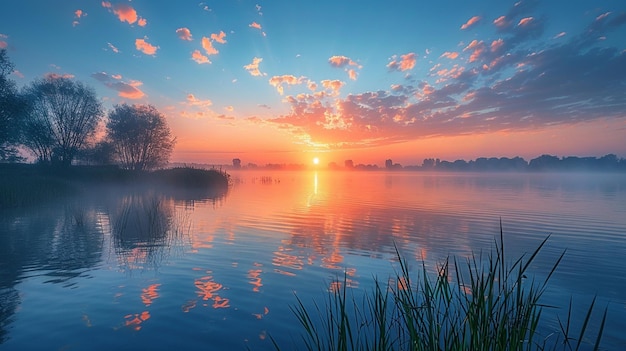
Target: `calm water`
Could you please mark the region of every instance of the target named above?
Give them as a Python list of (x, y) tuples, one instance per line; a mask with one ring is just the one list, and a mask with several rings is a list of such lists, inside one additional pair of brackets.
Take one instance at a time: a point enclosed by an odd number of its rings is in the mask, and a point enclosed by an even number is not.
[[(386, 280), (397, 268), (394, 243), (416, 269), (422, 260), (431, 268), (447, 256), (466, 257), (473, 251), (490, 250), (502, 220), (509, 259), (533, 250), (548, 234), (552, 235), (531, 271), (538, 276), (545, 274), (563, 250), (568, 250), (544, 297), (544, 303), (565, 307), (571, 298), (578, 307), (574, 317), (579, 320), (595, 294), (600, 307), (610, 306), (603, 347), (612, 350), (626, 349), (626, 209), (626, 175), (472, 174), (277, 172), (233, 173), (234, 184), (227, 194), (211, 194), (139, 192), (131, 189), (93, 189), (88, 196), (26, 210), (0, 212), (0, 350), (223, 349), (272, 349), (269, 334), (288, 350), (299, 337), (300, 328), (290, 308), (297, 302), (294, 293), (306, 303), (322, 302), (333, 280), (346, 274), (350, 288), (357, 292), (369, 289), (375, 276)], [(565, 316), (563, 309), (549, 309), (546, 314), (546, 330), (557, 329), (556, 315)]]

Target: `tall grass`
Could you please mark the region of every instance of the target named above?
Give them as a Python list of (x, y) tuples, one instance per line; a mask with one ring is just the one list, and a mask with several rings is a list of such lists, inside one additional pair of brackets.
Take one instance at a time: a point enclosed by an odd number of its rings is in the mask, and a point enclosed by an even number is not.
[[(587, 336), (595, 300), (591, 304), (578, 332), (573, 330), (571, 318), (572, 310), (571, 304), (565, 321), (560, 321), (560, 333), (546, 334), (540, 325), (544, 305), (540, 301), (549, 281), (563, 257), (563, 252), (542, 280), (531, 279), (528, 270), (548, 239), (543, 240), (534, 252), (510, 262), (505, 257), (504, 243), (501, 229), (500, 238), (495, 240), (495, 248), (485, 255), (473, 255), (463, 264), (454, 258), (446, 260), (437, 267), (436, 276), (429, 273), (424, 263), (415, 277), (410, 271), (407, 263), (396, 248), (396, 253), (400, 262), (396, 277), (387, 284), (382, 284), (377, 278), (372, 291), (359, 298), (347, 292), (346, 279), (333, 283), (342, 287), (330, 291), (324, 305), (315, 304), (312, 309), (296, 296), (297, 304), (291, 308), (302, 327), (302, 341), (307, 350), (537, 350), (579, 350)], [(606, 308), (598, 332), (594, 337), (593, 350), (599, 349), (606, 316)], [(274, 342), (276, 349), (281, 348)]]

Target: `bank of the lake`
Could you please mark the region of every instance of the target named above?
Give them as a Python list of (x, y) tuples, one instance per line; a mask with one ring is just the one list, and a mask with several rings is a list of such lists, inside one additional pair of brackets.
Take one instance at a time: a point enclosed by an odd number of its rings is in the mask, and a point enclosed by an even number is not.
[(168, 187), (174, 189), (183, 189), (201, 192), (205, 191), (224, 192), (228, 189), (230, 177), (227, 173), (219, 170), (184, 167), (169, 168), (152, 171), (139, 171), (127, 170), (114, 166), (81, 166), (59, 167), (31, 164), (0, 164), (0, 208), (11, 208), (36, 205), (43, 202), (58, 201), (70, 196), (75, 196), (98, 187), (106, 186), (139, 188)]

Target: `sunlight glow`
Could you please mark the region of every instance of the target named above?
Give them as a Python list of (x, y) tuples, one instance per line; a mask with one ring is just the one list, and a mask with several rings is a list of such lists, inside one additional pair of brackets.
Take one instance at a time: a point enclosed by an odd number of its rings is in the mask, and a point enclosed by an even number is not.
[(314, 157), (313, 160), (312, 159), (314, 165), (318, 165), (320, 161), (318, 157)]

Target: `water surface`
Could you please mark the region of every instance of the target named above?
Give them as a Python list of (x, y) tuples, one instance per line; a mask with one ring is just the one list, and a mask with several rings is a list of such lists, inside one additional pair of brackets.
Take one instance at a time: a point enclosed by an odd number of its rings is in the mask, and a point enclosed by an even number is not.
[(450, 255), (461, 258), (493, 248), (502, 220), (506, 251), (511, 259), (534, 250), (547, 235), (551, 238), (530, 271), (537, 276), (544, 276), (564, 249), (566, 254), (544, 297), (544, 302), (561, 308), (546, 311), (546, 332), (558, 328), (556, 316), (564, 316), (570, 297), (575, 303), (575, 319), (581, 320), (587, 306), (597, 294), (599, 307), (610, 306), (603, 346), (607, 349), (626, 349), (626, 268), (622, 261), (626, 256), (626, 179), (625, 175), (548, 174), (476, 174), (387, 172), (256, 172), (233, 173), (233, 185), (226, 195), (116, 189), (91, 189), (88, 195), (26, 209), (2, 211), (0, 221), (0, 350), (48, 349), (52, 350), (169, 349), (273, 349), (269, 335), (287, 350), (293, 347), (301, 330), (290, 308), (298, 297), (307, 303), (322, 302), (334, 279), (346, 277), (349, 288), (357, 292), (370, 290), (375, 276), (384, 281), (398, 268), (395, 247), (417, 269), (423, 261), (430, 269)]

